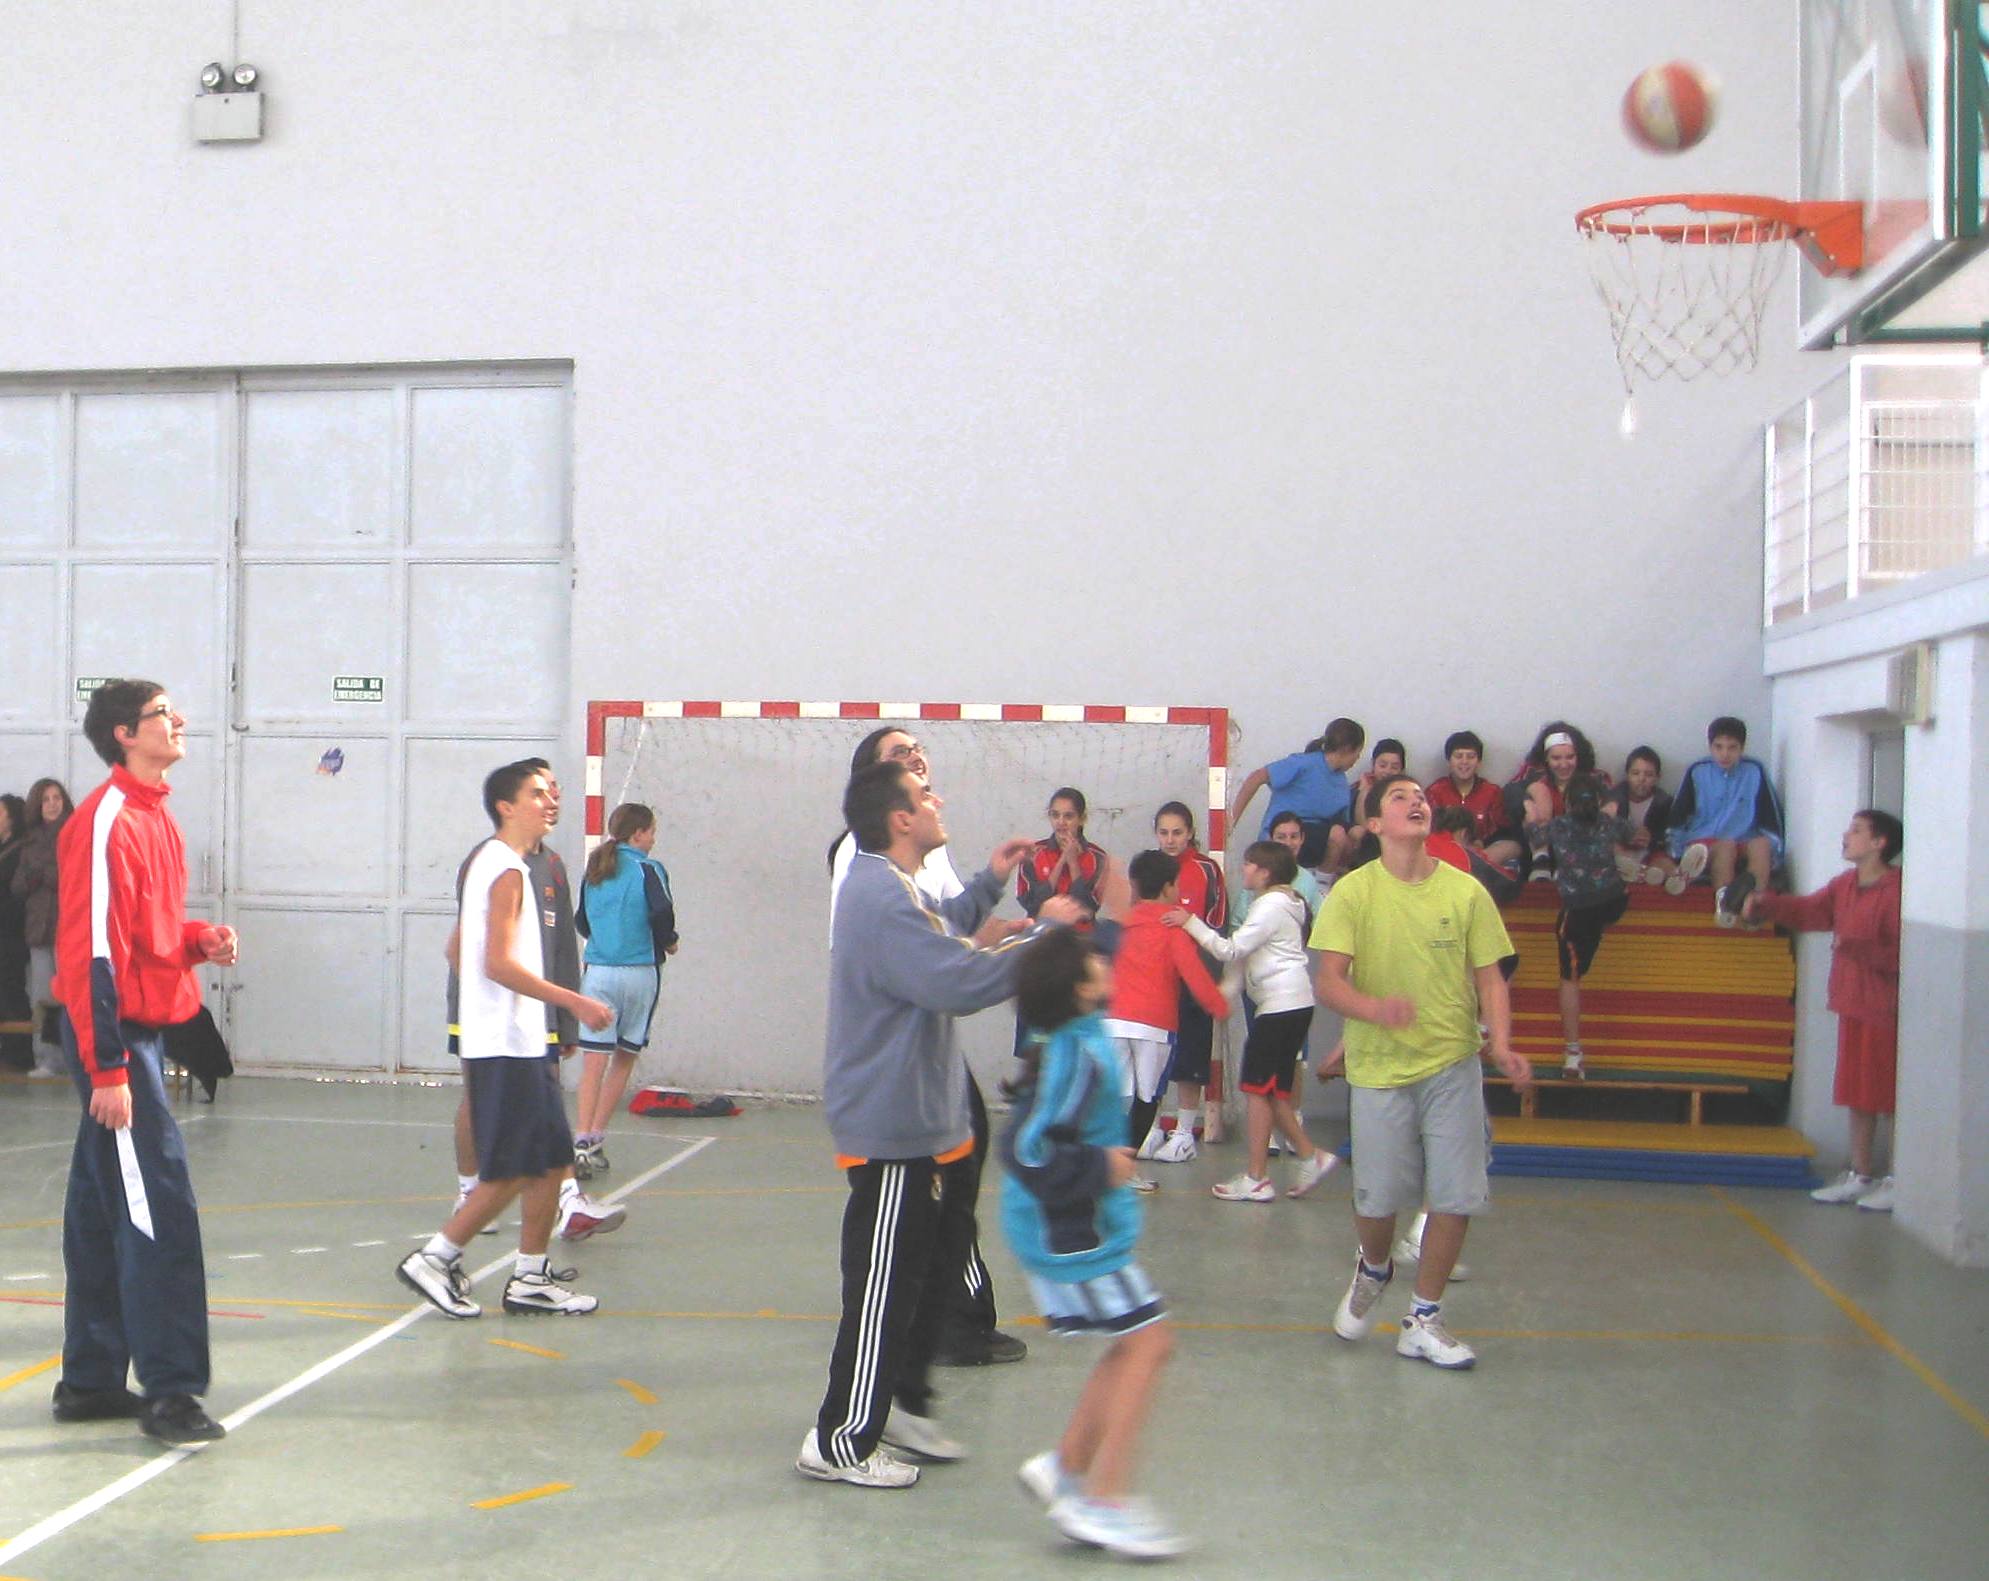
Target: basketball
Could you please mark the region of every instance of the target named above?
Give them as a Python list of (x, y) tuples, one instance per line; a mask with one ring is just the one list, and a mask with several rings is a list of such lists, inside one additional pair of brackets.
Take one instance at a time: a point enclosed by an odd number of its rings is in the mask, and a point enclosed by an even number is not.
[(1623, 99), (1623, 118), (1630, 136), (1643, 147), (1657, 153), (1677, 153), (1696, 146), (1710, 130), (1716, 117), (1718, 82), (1687, 62), (1675, 61), (1646, 69), (1632, 81)]

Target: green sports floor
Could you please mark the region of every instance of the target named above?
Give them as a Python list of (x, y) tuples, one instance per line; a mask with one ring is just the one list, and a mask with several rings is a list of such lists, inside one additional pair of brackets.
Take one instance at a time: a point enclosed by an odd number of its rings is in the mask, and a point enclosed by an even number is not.
[[(47, 1410), (61, 1334), (60, 1218), (75, 1098), (52, 1082), (0, 1085), (0, 1577), (46, 1581), (274, 1577), (1051, 1577), (1100, 1573), (1112, 1560), (1063, 1546), (1012, 1476), (1018, 1462), (1053, 1441), (1093, 1352), (1043, 1336), (992, 1224), (986, 1248), (1009, 1325), (1033, 1346), (1023, 1364), (941, 1374), (940, 1417), (974, 1454), (902, 1493), (813, 1484), (791, 1468), (820, 1396), (832, 1332), (841, 1190), (817, 1111), (768, 1107), (720, 1122), (624, 1120), (596, 1191), (627, 1202), (626, 1228), (566, 1250), (603, 1307), (592, 1319), (486, 1317), (458, 1324), (410, 1307), (392, 1264), (438, 1223), (452, 1193), (451, 1088), (236, 1079), (214, 1107), (182, 1107), (207, 1238), (215, 1380), (208, 1404), (232, 1435), (200, 1452), (165, 1452), (123, 1422), (57, 1427)], [(1386, 1334), (1348, 1346), (1327, 1328), (1353, 1251), (1343, 1175), (1303, 1203), (1219, 1204), (1205, 1188), (1239, 1166), (1233, 1144), (1184, 1166), (1157, 1165), (1143, 1260), (1169, 1296), (1180, 1343), (1151, 1427), (1146, 1486), (1198, 1545), (1172, 1572), (1184, 1577), (1595, 1578), (1956, 1578), (1989, 1575), (1989, 1274), (1950, 1270), (1877, 1215), (1818, 1208), (1796, 1193), (1502, 1179), (1445, 1310), (1481, 1361), (1459, 1376), (1396, 1358)], [(504, 1237), (480, 1239), (470, 1266), (499, 1267)]]

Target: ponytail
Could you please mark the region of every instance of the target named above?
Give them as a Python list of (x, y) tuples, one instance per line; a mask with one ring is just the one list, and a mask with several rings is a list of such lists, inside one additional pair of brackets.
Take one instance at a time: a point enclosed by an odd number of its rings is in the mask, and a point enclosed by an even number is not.
[(589, 856), (583, 874), (584, 884), (597, 886), (607, 882), (616, 872), (620, 846), (632, 837), (654, 827), (655, 815), (648, 806), (636, 803), (626, 803), (617, 807), (609, 819), (607, 835)]

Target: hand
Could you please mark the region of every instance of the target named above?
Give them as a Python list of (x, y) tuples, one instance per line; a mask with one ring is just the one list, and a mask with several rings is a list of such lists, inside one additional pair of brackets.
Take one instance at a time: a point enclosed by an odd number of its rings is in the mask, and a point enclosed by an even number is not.
[(604, 1002), (583, 996), (576, 996), (578, 1001), (573, 1010), (577, 1019), (590, 1030), (603, 1030), (615, 1020), (615, 1011)]
[(126, 1082), (114, 1085), (94, 1088), (91, 1095), (89, 1110), (91, 1118), (112, 1131), (129, 1129), (132, 1119), (132, 1101), (130, 1087)]
[(1083, 905), (1067, 895), (1058, 895), (1047, 900), (1039, 910), (1037, 920), (1047, 924), (1067, 926), (1076, 926), (1086, 920), (1087, 912)]
[(566, 1044), (556, 1045), (557, 1056), (562, 1060), (570, 1058), (579, 1051), (577, 1044)]
[(1027, 930), (1032, 925), (1028, 919), (1008, 919), (992, 917), (985, 921), (972, 937), (972, 941), (977, 948), (991, 948), (1017, 933)]
[(1010, 837), (996, 847), (987, 864), (998, 879), (1005, 882), (1034, 849), (1034, 842), (1025, 837)]
[(666, 956), (674, 956), (678, 953), (681, 941), (674, 941), (667, 946), (665, 952)]
[(1181, 928), (1185, 926), (1190, 915), (1186, 909), (1177, 907), (1162, 914), (1161, 920), (1164, 925), (1173, 928)]
[(209, 926), (202, 929), (197, 936), (196, 942), (204, 957), (210, 964), (226, 966), (236, 964), (238, 957), (238, 936), (231, 926)]
[(1416, 1007), (1412, 1000), (1403, 996), (1389, 996), (1378, 1001), (1376, 1014), (1373, 1019), (1377, 1025), (1397, 1029), (1405, 1028), (1414, 1024), (1416, 1017)]
[(1345, 1043), (1339, 1043), (1315, 1064), (1314, 1072), (1315, 1080), (1327, 1080), (1344, 1074), (1345, 1060)]
[(1104, 1149), (1106, 1155), (1109, 1181), (1112, 1186), (1120, 1186), (1131, 1180), (1136, 1172), (1136, 1163), (1133, 1149), (1128, 1146), (1117, 1146)]
[(1631, 847), (1638, 850), (1643, 850), (1648, 848), (1650, 844), (1650, 832), (1648, 828), (1640, 827), (1634, 831), (1630, 841)]
[(1490, 1053), (1496, 1067), (1516, 1085), (1522, 1086), (1531, 1082), (1533, 1073), (1530, 1061), (1523, 1055), (1509, 1047), (1501, 1048), (1495, 1046)]

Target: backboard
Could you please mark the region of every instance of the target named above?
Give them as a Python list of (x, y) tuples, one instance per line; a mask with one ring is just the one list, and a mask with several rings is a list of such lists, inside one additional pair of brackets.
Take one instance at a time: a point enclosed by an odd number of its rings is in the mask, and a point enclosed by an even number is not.
[(1806, 347), (1884, 339), (1978, 338), (1989, 311), (1989, 280), (1974, 267), (1984, 226), (1981, 188), (1984, 8), (1975, 0), (1800, 0), (1801, 199), (1849, 199), (1864, 203), (1866, 265), (1855, 274), (1827, 278), (1806, 260), (1799, 264), (1799, 342)]

